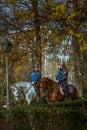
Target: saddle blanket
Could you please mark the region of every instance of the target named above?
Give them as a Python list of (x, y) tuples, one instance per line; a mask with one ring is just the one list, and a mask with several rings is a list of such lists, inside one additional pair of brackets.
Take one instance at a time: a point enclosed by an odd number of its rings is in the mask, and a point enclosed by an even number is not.
[(72, 93), (73, 91), (72, 87), (70, 86), (68, 86), (68, 93)]

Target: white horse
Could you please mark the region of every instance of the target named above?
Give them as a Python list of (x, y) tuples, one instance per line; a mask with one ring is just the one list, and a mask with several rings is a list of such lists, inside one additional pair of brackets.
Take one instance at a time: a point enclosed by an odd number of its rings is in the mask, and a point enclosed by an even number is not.
[(32, 101), (36, 100), (37, 94), (35, 90), (35, 87), (33, 85), (32, 86), (30, 82), (17, 82), (14, 86), (10, 86), (12, 90), (12, 92), (14, 95), (15, 96), (15, 100), (17, 100), (18, 102), (20, 94), (19, 91), (22, 87), (23, 89), (23, 90), (25, 97), (26, 102), (27, 100), (28, 105), (30, 105)]

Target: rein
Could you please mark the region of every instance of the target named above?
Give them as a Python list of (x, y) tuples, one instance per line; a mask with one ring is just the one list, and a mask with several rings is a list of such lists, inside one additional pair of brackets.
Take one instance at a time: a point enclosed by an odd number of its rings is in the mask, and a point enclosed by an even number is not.
[(27, 93), (31, 88), (33, 86), (30, 86), (25, 92)]

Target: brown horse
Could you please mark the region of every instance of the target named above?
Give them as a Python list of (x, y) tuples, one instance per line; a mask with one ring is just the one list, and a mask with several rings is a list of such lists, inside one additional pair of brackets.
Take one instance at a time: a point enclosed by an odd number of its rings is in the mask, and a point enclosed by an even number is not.
[[(41, 78), (39, 81), (39, 86), (38, 87), (40, 96), (40, 100), (41, 98), (42, 100), (47, 98), (47, 102), (53, 102), (64, 101), (65, 100), (65, 96), (63, 91), (60, 85), (51, 79), (49, 78)], [(71, 100), (77, 99), (78, 95), (77, 97), (77, 90), (74, 86), (69, 84), (68, 86), (69, 90), (68, 95), (68, 99)]]

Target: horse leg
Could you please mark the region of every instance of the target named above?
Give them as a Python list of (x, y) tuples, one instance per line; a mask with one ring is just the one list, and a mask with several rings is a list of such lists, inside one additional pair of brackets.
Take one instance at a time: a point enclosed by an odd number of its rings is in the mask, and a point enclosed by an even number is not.
[(73, 94), (69, 93), (68, 94), (68, 99), (71, 100), (72, 99), (71, 95)]
[(28, 106), (31, 104), (31, 100), (29, 99), (27, 100)]
[(39, 95), (36, 95), (36, 103), (39, 103)]
[(26, 100), (28, 104), (28, 107), (30, 105), (33, 97), (32, 98), (32, 94), (28, 93), (26, 95)]
[(25, 96), (28, 106), (29, 104), (30, 106), (31, 100), (31, 99), (27, 93)]

